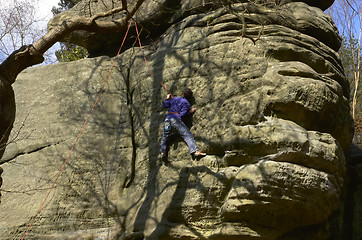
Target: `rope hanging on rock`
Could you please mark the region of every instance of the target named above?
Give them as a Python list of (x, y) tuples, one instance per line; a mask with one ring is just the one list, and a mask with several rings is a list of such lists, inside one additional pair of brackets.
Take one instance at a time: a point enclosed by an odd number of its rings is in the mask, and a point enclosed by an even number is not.
[[(123, 46), (129, 31), (130, 27), (132, 23), (132, 20), (131, 20), (128, 27), (121, 45), (117, 54), (114, 60), (107, 77), (103, 84), (103, 85), (98, 95), (98, 96), (93, 105), (88, 116), (85, 121), (72, 147), (70, 151), (68, 156), (63, 164), (52, 185), (41, 205), (38, 210), (35, 216), (31, 219), (30, 223), (21, 240), (23, 240), (29, 231), (33, 224), (35, 219), (40, 213), (46, 201), (50, 195), (56, 184), (66, 165), (69, 160), (72, 153), (88, 122), (94, 110), (96, 105), (100, 98), (105, 86), (108, 82), (110, 75)], [(172, 94), (168, 88), (166, 87), (162, 81), (157, 79), (151, 69), (144, 53), (140, 39), (140, 35), (138, 30), (136, 21), (134, 21), (137, 35), (138, 42), (143, 55), (143, 57), (147, 66), (149, 72), (154, 79), (158, 80), (158, 81), (163, 88), (172, 96)]]
[(110, 75), (123, 46), (124, 43), (130, 28), (132, 21), (130, 21), (128, 28), (125, 34), (124, 38), (117, 54), (114, 60), (107, 77), (103, 84), (103, 85), (99, 93), (97, 98), (94, 103), (87, 118), (84, 123), (71, 149), (67, 158), (62, 166), (53, 183), (44, 200), (41, 205), (36, 214), (32, 219), (30, 223), (21, 240), (23, 240), (33, 224), (35, 219), (40, 213), (45, 203), (56, 184), (68, 161), (82, 133), (86, 126), (88, 121), (94, 110), (97, 103), (100, 98), (101, 94), (102, 94), (105, 87), (108, 82)]
[(135, 26), (138, 40), (141, 51), (142, 51), (143, 57), (145, 61), (148, 68), (148, 70), (151, 75), (154, 79), (158, 80), (158, 81), (163, 88), (172, 96), (172, 94), (170, 90), (164, 85), (163, 81), (156, 78), (149, 65), (144, 52), (142, 46), (140, 39), (140, 38), (139, 34), (140, 35), (138, 30), (136, 20), (135, 22)]

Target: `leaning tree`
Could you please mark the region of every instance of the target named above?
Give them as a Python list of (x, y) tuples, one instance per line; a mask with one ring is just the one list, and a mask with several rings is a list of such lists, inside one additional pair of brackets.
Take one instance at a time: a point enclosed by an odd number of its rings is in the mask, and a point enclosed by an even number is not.
[[(2, 157), (15, 119), (15, 102), (14, 93), (11, 85), (14, 83), (19, 73), (29, 67), (42, 63), (44, 60), (43, 54), (57, 42), (60, 41), (69, 34), (78, 30), (83, 30), (91, 32), (106, 33), (121, 32), (126, 28), (130, 20), (141, 6), (145, 0), (136, 0), (129, 11), (127, 5), (127, 0), (122, 0), (119, 6), (112, 9), (106, 12), (99, 13), (90, 17), (85, 17), (79, 16), (64, 21), (59, 25), (52, 28), (42, 37), (34, 43), (30, 45), (22, 47), (14, 52), (0, 64), (0, 147), (0, 158)], [(124, 13), (121, 18), (108, 21), (99, 20), (100, 18), (107, 17), (120, 12)]]

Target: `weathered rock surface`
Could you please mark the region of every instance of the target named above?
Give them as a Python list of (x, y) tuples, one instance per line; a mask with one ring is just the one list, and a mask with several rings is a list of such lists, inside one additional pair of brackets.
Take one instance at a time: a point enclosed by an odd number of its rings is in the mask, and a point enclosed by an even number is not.
[[(346, 171), (345, 151), (349, 148), (353, 133), (353, 125), (349, 114), (348, 99), (349, 89), (337, 53), (341, 41), (332, 20), (319, 9), (302, 2), (289, 2), (274, 8), (245, 3), (233, 4), (234, 11), (245, 18), (247, 25), (243, 38), (240, 17), (221, 8), (201, 13), (184, 11), (171, 21), (158, 41), (143, 47), (154, 77), (149, 72), (139, 48), (126, 49), (120, 56), (98, 103), (61, 176), (43, 210), (35, 219), (29, 238), (40, 239), (95, 238), (141, 239), (327, 239), (331, 234), (330, 217), (339, 209)], [(36, 212), (63, 164), (107, 76), (113, 61), (106, 56), (27, 69), (19, 76), (14, 85), (17, 108), (17, 118), (12, 136), (17, 138), (7, 148), (3, 159), (3, 194), (0, 209), (0, 234), (6, 239), (19, 238)], [(200, 149), (210, 154), (199, 161), (192, 161), (183, 142), (177, 139), (170, 152), (170, 166), (160, 165), (158, 159), (163, 118), (167, 114), (160, 104), (167, 94), (158, 83), (161, 79), (177, 96), (185, 86), (194, 89), (197, 111), (192, 120), (192, 131)]]
[[(140, 14), (136, 14), (134, 18), (144, 28), (144, 32), (140, 35), (145, 37), (148, 41), (158, 39), (163, 32), (173, 24), (186, 17), (193, 14), (206, 12), (220, 8), (222, 8), (221, 1), (203, 0), (162, 0), (160, 1), (145, 1), (139, 10)], [(116, 53), (120, 42), (122, 41), (122, 33), (103, 34), (91, 33), (83, 31), (76, 31), (68, 36), (67, 40), (81, 46), (86, 47), (92, 56), (97, 56), (107, 54), (111, 55)], [(60, 25), (64, 20), (69, 19), (75, 16), (91, 16), (101, 12), (104, 12), (115, 6), (114, 1), (108, 0), (100, 1), (82, 1), (70, 10), (57, 15), (49, 23), (49, 29), (56, 25)], [(301, 1), (291, 0), (249, 0), (244, 2), (253, 3), (271, 7), (276, 7), (293, 2), (304, 2), (312, 6), (325, 10), (333, 4), (334, 0), (325, 0), (321, 1), (305, 0)], [(109, 17), (101, 18), (101, 20), (111, 20), (119, 18), (122, 13)], [(326, 31), (318, 35), (332, 41), (334, 38), (327, 38)], [(126, 45), (132, 46), (133, 40), (126, 41)], [(128, 1), (128, 6), (133, 6), (134, 0)], [(305, 12), (301, 11), (299, 13), (309, 15), (312, 11)], [(300, 21), (301, 25), (309, 22)], [(256, 17), (263, 18), (260, 13)], [(241, 2), (233, 0), (229, 2)], [(318, 25), (317, 30), (322, 26)], [(330, 42), (325, 40), (325, 43)], [(292, 24), (297, 22), (293, 21)], [(280, 23), (285, 21), (280, 21)]]

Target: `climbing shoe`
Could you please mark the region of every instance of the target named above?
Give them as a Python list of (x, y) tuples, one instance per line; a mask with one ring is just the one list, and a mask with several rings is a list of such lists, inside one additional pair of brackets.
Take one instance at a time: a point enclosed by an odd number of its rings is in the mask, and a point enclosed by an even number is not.
[(199, 151), (195, 151), (197, 152), (192, 153), (192, 157), (194, 161), (195, 159), (198, 160), (201, 158), (206, 156), (208, 154)]
[(168, 154), (163, 152), (160, 154), (161, 165), (163, 162), (163, 164), (168, 165), (169, 163), (168, 158)]

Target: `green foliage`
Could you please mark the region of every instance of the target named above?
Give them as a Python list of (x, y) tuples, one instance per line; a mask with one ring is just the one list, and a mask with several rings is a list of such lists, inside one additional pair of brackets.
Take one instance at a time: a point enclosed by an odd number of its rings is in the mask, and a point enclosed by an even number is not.
[[(83, 47), (68, 43), (61, 43), (61, 49), (56, 51), (55, 54), (59, 62), (68, 62), (77, 60), (82, 59), (88, 56), (89, 55), (87, 50)], [(81, 1), (82, 0), (61, 0), (58, 4), (59, 8), (53, 7), (52, 12), (55, 15), (60, 13), (71, 8)]]
[(59, 62), (69, 62), (85, 58), (88, 56), (88, 51), (84, 48), (83, 47), (71, 44), (62, 44), (61, 47), (61, 49), (56, 51), (55, 54)]
[(53, 7), (52, 12), (55, 15), (60, 13), (71, 8), (79, 2), (82, 0), (60, 0), (60, 2), (58, 4), (59, 8)]

